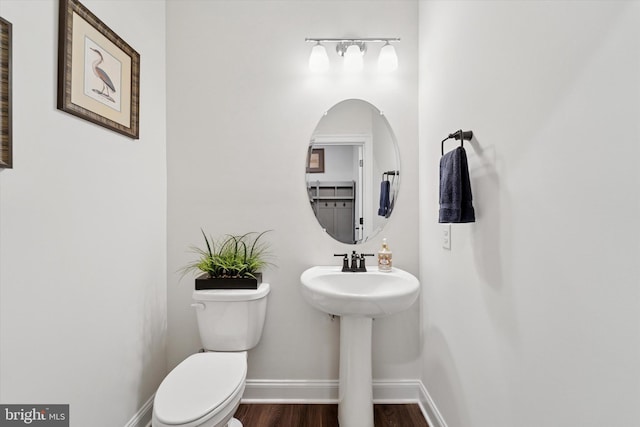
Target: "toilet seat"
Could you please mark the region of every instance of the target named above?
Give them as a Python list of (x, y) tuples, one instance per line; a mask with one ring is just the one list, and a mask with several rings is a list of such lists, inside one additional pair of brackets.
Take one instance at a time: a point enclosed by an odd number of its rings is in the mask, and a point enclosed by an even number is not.
[[(154, 399), (153, 418), (153, 426), (179, 426), (184, 427), (197, 426), (211, 420), (211, 425), (216, 425), (226, 417), (231, 418), (239, 402), (244, 390), (247, 370), (247, 357), (246, 352), (207, 352), (191, 355), (170, 372), (161, 384), (157, 391)], [(214, 422), (213, 418), (220, 418)]]

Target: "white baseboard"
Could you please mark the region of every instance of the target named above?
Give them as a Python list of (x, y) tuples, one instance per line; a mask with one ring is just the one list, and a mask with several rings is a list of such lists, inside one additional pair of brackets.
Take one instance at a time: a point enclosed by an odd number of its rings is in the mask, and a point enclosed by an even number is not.
[(338, 380), (255, 380), (247, 379), (244, 393), (241, 403), (337, 403), (338, 399)]
[(124, 427), (150, 427), (151, 425), (153, 402), (155, 394), (150, 397), (130, 420), (126, 423)]
[(445, 421), (428, 392), (426, 388), (422, 382), (420, 382), (420, 398), (418, 404), (422, 412), (430, 427), (448, 427)]
[[(310, 404), (334, 404), (338, 402), (338, 380), (254, 380), (248, 379), (241, 403), (287, 403)], [(417, 403), (430, 427), (448, 427), (423, 383), (418, 380), (373, 380), (373, 397), (374, 403), (383, 404)], [(124, 427), (151, 427), (152, 407), (154, 396), (151, 396), (134, 416)]]
[[(247, 380), (242, 402), (249, 403), (338, 403), (338, 380)], [(373, 398), (375, 403), (418, 403), (420, 399), (420, 380), (373, 380)]]
[[(304, 403), (302, 404), (338, 403), (338, 380), (247, 380), (242, 403)], [(396, 404), (405, 403), (417, 403), (423, 415), (431, 427), (448, 427), (424, 385), (418, 380), (373, 380), (373, 397), (374, 403)]]
[(373, 397), (374, 403), (389, 404), (418, 403), (420, 398), (420, 390), (421, 382), (418, 380), (375, 380), (373, 383)]

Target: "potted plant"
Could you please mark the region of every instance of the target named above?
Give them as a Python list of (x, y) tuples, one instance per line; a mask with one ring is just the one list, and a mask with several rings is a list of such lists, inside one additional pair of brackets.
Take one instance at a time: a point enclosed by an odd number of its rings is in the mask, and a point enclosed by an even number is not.
[(267, 261), (269, 254), (269, 245), (262, 238), (269, 230), (260, 233), (252, 232), (241, 235), (227, 235), (217, 241), (209, 237), (201, 229), (207, 248), (191, 247), (192, 251), (200, 257), (196, 260), (182, 268), (183, 275), (190, 272), (203, 272), (195, 280), (195, 290), (210, 289), (257, 289), (262, 279), (261, 269), (272, 263)]

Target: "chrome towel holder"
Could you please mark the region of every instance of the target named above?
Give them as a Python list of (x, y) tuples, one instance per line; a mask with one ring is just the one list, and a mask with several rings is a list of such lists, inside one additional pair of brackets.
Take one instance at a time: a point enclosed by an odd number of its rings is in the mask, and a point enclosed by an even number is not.
[(463, 147), (463, 141), (466, 140), (471, 140), (473, 137), (473, 131), (464, 131), (461, 129), (453, 133), (449, 134), (446, 138), (442, 140), (441, 145), (441, 155), (444, 155), (444, 144), (447, 140), (451, 139), (460, 140), (460, 147)]

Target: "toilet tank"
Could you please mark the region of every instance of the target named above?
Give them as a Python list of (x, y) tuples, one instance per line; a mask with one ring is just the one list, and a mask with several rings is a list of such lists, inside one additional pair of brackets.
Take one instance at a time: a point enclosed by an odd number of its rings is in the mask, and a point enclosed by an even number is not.
[(236, 289), (196, 290), (193, 293), (193, 305), (196, 309), (199, 332), (204, 349), (210, 351), (245, 351), (257, 346), (262, 334), (266, 311), (267, 296), (270, 291), (270, 285), (262, 282), (256, 290)]

